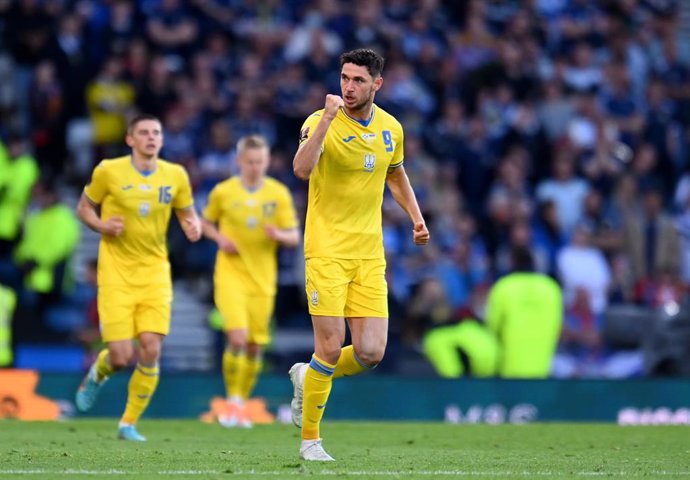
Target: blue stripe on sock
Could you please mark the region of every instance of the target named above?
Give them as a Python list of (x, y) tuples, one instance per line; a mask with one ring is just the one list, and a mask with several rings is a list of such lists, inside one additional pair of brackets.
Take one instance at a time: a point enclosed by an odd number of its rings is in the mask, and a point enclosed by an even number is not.
[(324, 375), (328, 376), (332, 376), (335, 370), (335, 369), (327, 366), (318, 361), (314, 356), (311, 360), (309, 366), (316, 371)]
[[(137, 362), (136, 369), (137, 371), (146, 376), (154, 377), (159, 375), (159, 370), (157, 365), (153, 366), (146, 366), (142, 364), (138, 363)], [(146, 371), (142, 368), (155, 369), (155, 371), (150, 373)]]
[(360, 366), (366, 369), (374, 369), (379, 364), (377, 363), (376, 363), (372, 365), (365, 364), (360, 358), (357, 354), (357, 352), (353, 349), (354, 358)]

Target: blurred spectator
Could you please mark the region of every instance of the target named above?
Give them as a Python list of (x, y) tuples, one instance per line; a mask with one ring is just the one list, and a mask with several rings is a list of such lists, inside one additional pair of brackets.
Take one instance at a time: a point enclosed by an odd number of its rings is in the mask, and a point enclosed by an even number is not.
[(54, 185), (47, 181), (41, 181), (34, 187), (33, 198), (37, 208), (27, 216), (22, 237), (14, 252), (14, 261), (24, 275), (24, 288), (41, 296), (41, 303), (49, 304), (61, 300), (64, 287), (71, 277), (68, 263), (79, 241), (79, 226), (73, 210), (60, 201), (59, 195)]
[(218, 182), (238, 172), (234, 150), (235, 140), (234, 133), (226, 121), (219, 119), (212, 123), (210, 129), (210, 140), (209, 145), (198, 161), (200, 177), (199, 191), (195, 192), (205, 197)]
[(591, 230), (588, 225), (580, 223), (574, 229), (570, 243), (559, 251), (557, 258), (557, 274), (563, 289), (565, 308), (571, 307), (577, 299), (578, 291), (586, 290), (590, 310), (596, 315), (602, 314), (608, 303), (608, 292), (611, 282), (611, 274), (610, 267), (600, 249), (591, 244)]
[(168, 61), (163, 55), (155, 55), (150, 58), (147, 67), (148, 74), (142, 83), (136, 93), (136, 105), (142, 111), (162, 118), (167, 109), (174, 105), (178, 97), (174, 89), (173, 79), (173, 72)]
[(87, 104), (93, 127), (93, 144), (97, 147), (97, 158), (112, 158), (121, 153), (121, 145), (126, 133), (127, 116), (132, 113), (135, 100), (135, 93), (133, 88), (123, 77), (123, 64), (121, 58), (112, 56), (106, 59), (97, 77), (88, 84), (86, 91)]
[(28, 150), (28, 140), (20, 136), (13, 136), (8, 139), (6, 146), (0, 143), (0, 181), (0, 259), (6, 258), (13, 249), (16, 242), (18, 241), (25, 213), (31, 197), (31, 190), (39, 175), (39, 170), (35, 160)]
[(554, 202), (559, 221), (559, 226), (568, 234), (573, 231), (576, 224), (582, 216), (583, 203), (589, 188), (586, 181), (576, 176), (575, 171), (575, 162), (572, 151), (565, 149), (558, 149), (554, 154), (552, 165), (552, 176), (540, 182), (537, 187), (536, 196), (541, 201), (550, 200)]
[(544, 252), (546, 264), (543, 273), (546, 273), (555, 278), (557, 274), (556, 258), (558, 253), (567, 242), (567, 238), (560, 226), (555, 204), (553, 200), (546, 200), (537, 207), (534, 218), (533, 233), (533, 246)]
[(39, 163), (40, 168), (45, 176), (54, 176), (63, 171), (66, 152), (64, 139), (66, 131), (64, 127), (65, 114), (64, 109), (64, 99), (63, 88), (57, 77), (54, 64), (47, 59), (37, 65), (30, 94), (30, 99), (32, 122), (31, 137), (36, 157)]
[(16, 292), (12, 289), (0, 283), (0, 368), (10, 367), (13, 363), (12, 330), (12, 325), (17, 299)]
[(650, 280), (654, 273), (663, 269), (679, 272), (681, 259), (680, 240), (676, 227), (672, 218), (663, 211), (663, 202), (662, 191), (656, 186), (652, 185), (643, 190), (643, 200), (642, 211), (637, 215), (628, 219), (625, 224), (625, 246), (627, 254), (631, 262), (632, 275), (635, 282)]
[(512, 265), (512, 273), (498, 280), (492, 287), (489, 293), (486, 309), (486, 325), (495, 334), (499, 344), (498, 374), (505, 378), (545, 378), (549, 374), (552, 358), (556, 348), (563, 318), (563, 304), (561, 290), (557, 283), (550, 277), (534, 272), (532, 257), (528, 249), (523, 247), (515, 247), (511, 253)]
[(622, 226), (612, 214), (606, 210), (603, 196), (600, 191), (593, 189), (588, 192), (584, 200), (583, 213), (581, 220), (591, 231), (591, 241), (593, 246), (600, 249), (608, 258), (617, 253), (622, 246), (623, 239), (621, 233)]
[(171, 60), (182, 63), (184, 58), (188, 58), (195, 41), (198, 37), (198, 25), (186, 7), (186, 3), (179, 0), (161, 0), (154, 3), (154, 7), (147, 13), (146, 31), (153, 44), (165, 54), (171, 56)]
[(464, 376), (479, 377), (477, 378), (496, 376), (497, 361), (500, 355), (499, 345), (495, 336), (484, 325), (473, 319), (462, 319), (459, 323), (450, 325), (434, 327), (423, 337), (423, 352), (440, 376), (446, 378), (458, 378)]

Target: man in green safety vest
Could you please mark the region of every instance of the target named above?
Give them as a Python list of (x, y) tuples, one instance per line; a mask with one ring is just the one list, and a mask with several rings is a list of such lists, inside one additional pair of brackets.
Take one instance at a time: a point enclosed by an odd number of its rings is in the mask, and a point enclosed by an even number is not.
[(558, 343), (563, 319), (563, 304), (561, 287), (551, 277), (533, 271), (533, 258), (528, 248), (516, 246), (511, 252), (512, 272), (495, 283), (489, 293), (486, 312), (486, 325), (498, 338), (500, 349), (498, 368), (499, 376), (509, 378), (546, 378), (550, 372), (551, 362)]
[(16, 304), (16, 293), (10, 288), (0, 284), (0, 368), (10, 366), (13, 361), (12, 338), (11, 339), (12, 324), (12, 320)]
[(34, 198), (39, 209), (29, 215), (26, 220), (22, 237), (14, 252), (14, 260), (24, 274), (24, 288), (42, 295), (61, 296), (66, 265), (78, 244), (80, 233), (79, 223), (71, 209), (61, 202), (54, 186), (47, 182), (41, 182), (34, 188)]
[(35, 159), (27, 152), (25, 139), (16, 136), (10, 138), (6, 145), (0, 142), (0, 258), (9, 255), (20, 234), (22, 221), (31, 197), (32, 187), (39, 177), (39, 170)]

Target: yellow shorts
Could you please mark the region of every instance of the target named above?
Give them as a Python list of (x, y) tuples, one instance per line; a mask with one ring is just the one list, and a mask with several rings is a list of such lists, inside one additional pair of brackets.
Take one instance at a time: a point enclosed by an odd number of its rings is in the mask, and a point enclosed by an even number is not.
[(136, 338), (142, 332), (151, 332), (165, 335), (169, 334), (170, 326), (172, 295), (172, 287), (168, 285), (154, 285), (140, 288), (113, 286), (98, 287), (98, 309), (100, 320), (101, 335), (104, 342), (111, 342)]
[(387, 285), (385, 277), (386, 264), (385, 259), (367, 259), (361, 260), (322, 258), (308, 258), (305, 265), (306, 291), (310, 314), (317, 316), (330, 316), (350, 318), (357, 317), (373, 317), (388, 318), (388, 312)]
[(246, 329), (248, 333), (248, 342), (259, 345), (267, 345), (270, 341), (270, 323), (273, 313), (275, 302), (275, 296), (257, 295), (251, 295), (245, 294), (236, 282), (216, 279), (214, 287), (214, 303), (223, 317), (224, 331), (239, 329)]

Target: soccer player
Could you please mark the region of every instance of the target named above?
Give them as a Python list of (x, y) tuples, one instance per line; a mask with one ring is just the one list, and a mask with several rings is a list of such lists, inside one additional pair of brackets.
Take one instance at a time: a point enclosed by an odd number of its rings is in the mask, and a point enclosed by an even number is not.
[[(395, 199), (408, 214), (413, 224), (412, 235), (415, 244), (424, 246), (429, 240), (429, 233), (403, 166), (403, 129), (396, 119), (373, 103), (375, 94), (383, 84), (382, 72), (384, 59), (373, 50), (359, 49), (342, 54), (340, 80), (342, 96), (327, 94), (324, 108), (308, 117), (302, 127), (299, 147), (293, 161), (294, 172), (300, 179), (309, 180), (308, 206), (305, 230), (306, 290), (314, 330), (315, 352), (308, 364), (296, 363), (289, 371), (294, 387), (294, 397), (291, 404), (293, 421), (302, 430), (300, 457), (305, 460), (326, 461), (334, 460), (322, 447), (319, 427), (334, 378), (353, 375), (372, 369), (382, 360), (387, 342), (388, 312), (381, 211), (385, 183)], [(352, 344), (343, 348), (346, 322), (350, 329)]]
[(270, 155), (268, 143), (261, 135), (250, 135), (240, 139), (237, 145), (237, 159), (240, 173), (216, 185), (210, 194), (209, 202), (203, 213), (202, 227), (204, 235), (219, 245), (214, 274), (214, 301), (223, 318), (227, 344), (223, 356), (222, 367), (229, 412), (219, 420), (225, 426), (252, 426), (245, 410), (245, 403), (251, 394), (262, 368), (262, 349), (270, 340), (269, 325), (274, 309), (277, 280), (277, 246), (296, 247), (300, 240), (298, 222), (291, 195), (286, 186), (274, 179), (266, 176)]
[(101, 161), (95, 169), (90, 183), (85, 187), (76, 210), (82, 222), (101, 235), (98, 259), (98, 306), (102, 339), (108, 345), (99, 354), (76, 394), (76, 406), (82, 412), (92, 407), (102, 386), (113, 373), (130, 365), (135, 353), (133, 338), (138, 340), (137, 363), (129, 383), (126, 408), (119, 424), (118, 437), (125, 440), (146, 441), (136, 428), (136, 423), (146, 408), (157, 387), (159, 374), (158, 362), (164, 337), (169, 332), (172, 297), (171, 273), (166, 244), (166, 233), (173, 208), (187, 239), (194, 242), (201, 238), (201, 222), (194, 208), (190, 183), (185, 168), (157, 158), (163, 142), (162, 125), (155, 116), (141, 115), (130, 121), (125, 141), (132, 150), (131, 155)]

